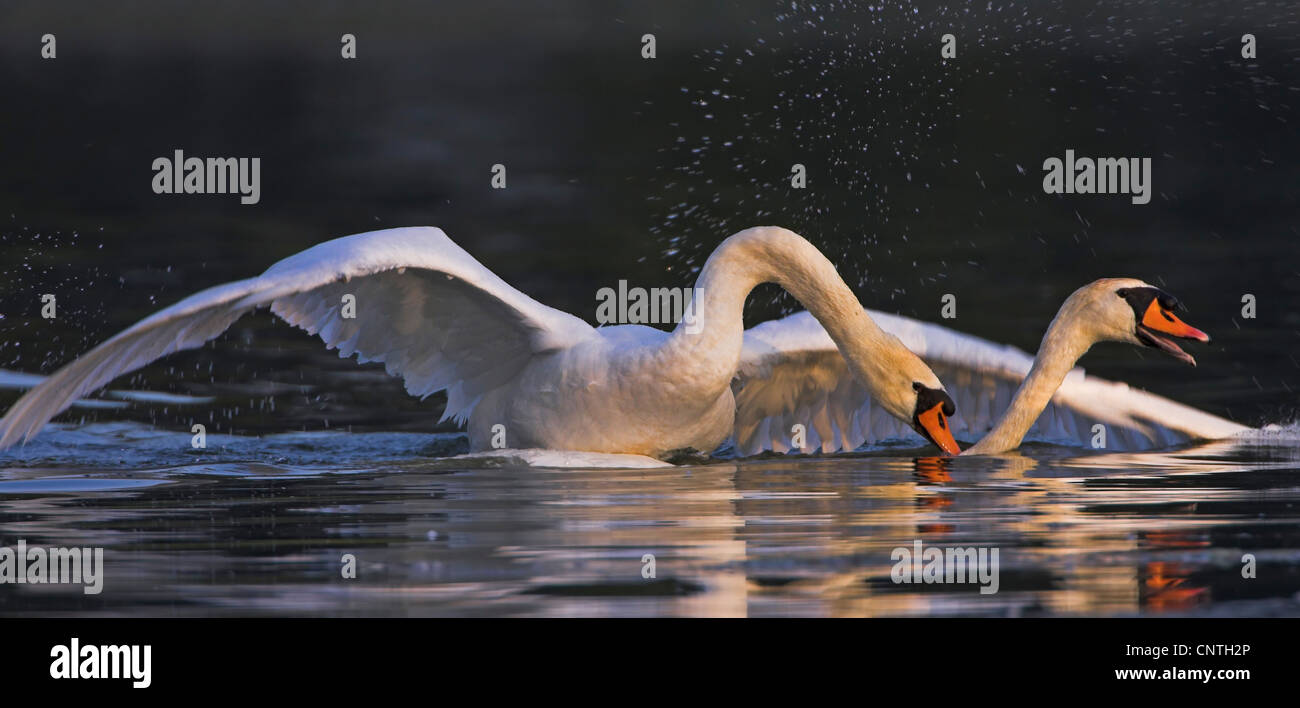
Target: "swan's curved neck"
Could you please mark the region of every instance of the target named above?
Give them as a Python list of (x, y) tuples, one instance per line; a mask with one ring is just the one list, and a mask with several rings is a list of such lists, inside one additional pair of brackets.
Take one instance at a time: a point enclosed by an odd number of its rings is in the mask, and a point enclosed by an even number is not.
[(1068, 301), (1048, 327), (1030, 371), (1016, 392), (1008, 408), (990, 431), (976, 444), (962, 454), (995, 454), (1016, 448), (1044, 410), (1068, 373), (1093, 344), (1095, 340), (1084, 331), (1082, 319)]
[(708, 259), (696, 283), (694, 322), (681, 321), (658, 353), (659, 363), (672, 371), (675, 378), (690, 380), (698, 395), (701, 388), (721, 394), (735, 375), (743, 344), (743, 305), (749, 293), (760, 283), (773, 282), (787, 290), (820, 322), (858, 375), (868, 381), (880, 372), (867, 370), (873, 366), (884, 367), (881, 357), (868, 355), (887, 335), (872, 321), (830, 261), (803, 237), (780, 227), (757, 227), (740, 232), (726, 239)]

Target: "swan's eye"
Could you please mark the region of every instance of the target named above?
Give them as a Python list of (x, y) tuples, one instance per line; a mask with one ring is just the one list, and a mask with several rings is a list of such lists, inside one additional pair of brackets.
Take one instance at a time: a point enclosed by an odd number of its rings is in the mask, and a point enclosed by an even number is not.
[(1116, 291), (1116, 295), (1122, 298), (1127, 298), (1129, 292), (1127, 288), (1122, 288)]
[(918, 382), (913, 382), (912, 387), (914, 391), (920, 391), (923, 386)]

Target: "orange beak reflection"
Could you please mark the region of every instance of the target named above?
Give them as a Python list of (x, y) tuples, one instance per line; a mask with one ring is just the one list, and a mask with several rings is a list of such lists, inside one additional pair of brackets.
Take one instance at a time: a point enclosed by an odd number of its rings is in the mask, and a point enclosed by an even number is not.
[(946, 417), (943, 412), (943, 405), (942, 403), (916, 415), (915, 420), (918, 431), (947, 454), (952, 455), (960, 454), (961, 450), (953, 436)]

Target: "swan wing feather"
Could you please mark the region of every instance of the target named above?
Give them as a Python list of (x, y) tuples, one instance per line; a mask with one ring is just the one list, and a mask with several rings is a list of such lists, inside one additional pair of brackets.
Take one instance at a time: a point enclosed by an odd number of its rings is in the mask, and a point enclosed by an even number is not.
[[(867, 389), (855, 380), (828, 334), (808, 312), (800, 312), (747, 330), (741, 364), (733, 389), (737, 402), (735, 441), (738, 451), (748, 455), (764, 450), (787, 451), (791, 444), (791, 429), (796, 422), (806, 425), (808, 447), (829, 451), (855, 449), (865, 443), (915, 435), (902, 423), (873, 407)], [(1071, 371), (1025, 439), (1087, 446), (1093, 438), (1093, 425), (1106, 425), (1108, 451), (1163, 448), (1196, 439), (1217, 439), (1237, 435), (1247, 427), (1124, 384), (1086, 375), (1081, 367)], [(970, 441), (984, 436), (1009, 406), (1014, 393), (1031, 368), (1034, 359), (1022, 350), (907, 317), (867, 310), (882, 329), (895, 335), (934, 370), (958, 408), (950, 422), (955, 435)]]
[[(260, 276), (208, 288), (140, 321), (60, 369), (21, 397), (0, 421), (0, 449), (33, 436), (52, 418), (78, 399), (122, 375), (176, 351), (196, 348), (221, 334), (241, 315), (266, 305), (280, 318), (315, 335), (344, 357), (358, 354), (358, 360), (383, 362), (389, 373), (402, 376), (408, 393), (423, 397), (445, 389), (449, 398), (443, 417), (463, 422), (483, 395), (513, 377), (534, 355), (567, 347), (594, 335), (595, 330), (579, 318), (541, 304), (508, 285), (448, 238), (439, 228), (413, 227), (362, 233), (325, 242), (276, 263)], [(355, 317), (344, 317), (344, 295), (354, 295)]]

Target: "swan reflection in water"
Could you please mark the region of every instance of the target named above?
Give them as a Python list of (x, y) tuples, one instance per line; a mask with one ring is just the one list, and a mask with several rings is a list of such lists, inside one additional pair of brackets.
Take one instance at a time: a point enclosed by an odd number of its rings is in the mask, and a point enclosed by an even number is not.
[[(916, 457), (901, 449), (835, 456), (786, 456), (638, 470), (526, 469), (484, 461), (410, 458), (367, 464), (379, 447), (401, 443), (387, 434), (317, 434), (314, 444), (345, 437), (332, 464), (295, 462), (310, 446), (261, 440), (288, 461), (220, 461), (92, 473), (66, 459), (60, 467), (26, 468), (12, 464), (0, 470), (0, 508), (9, 536), (35, 543), (105, 546), (106, 591), (97, 596), (50, 596), (30, 587), (7, 587), (3, 612), (64, 611), (113, 614), (191, 614), (643, 616), (1105, 615), (1204, 611), (1248, 614), (1293, 613), (1297, 498), (1295, 441), (1218, 442), (1169, 452), (1102, 454), (1032, 443), (1019, 454), (965, 458)], [(999, 591), (987, 595), (971, 584), (897, 584), (891, 578), (892, 552), (920, 541), (927, 548), (998, 548)], [(339, 578), (340, 557), (356, 556), (358, 579)], [(1259, 578), (1242, 579), (1244, 552), (1259, 558)]]

